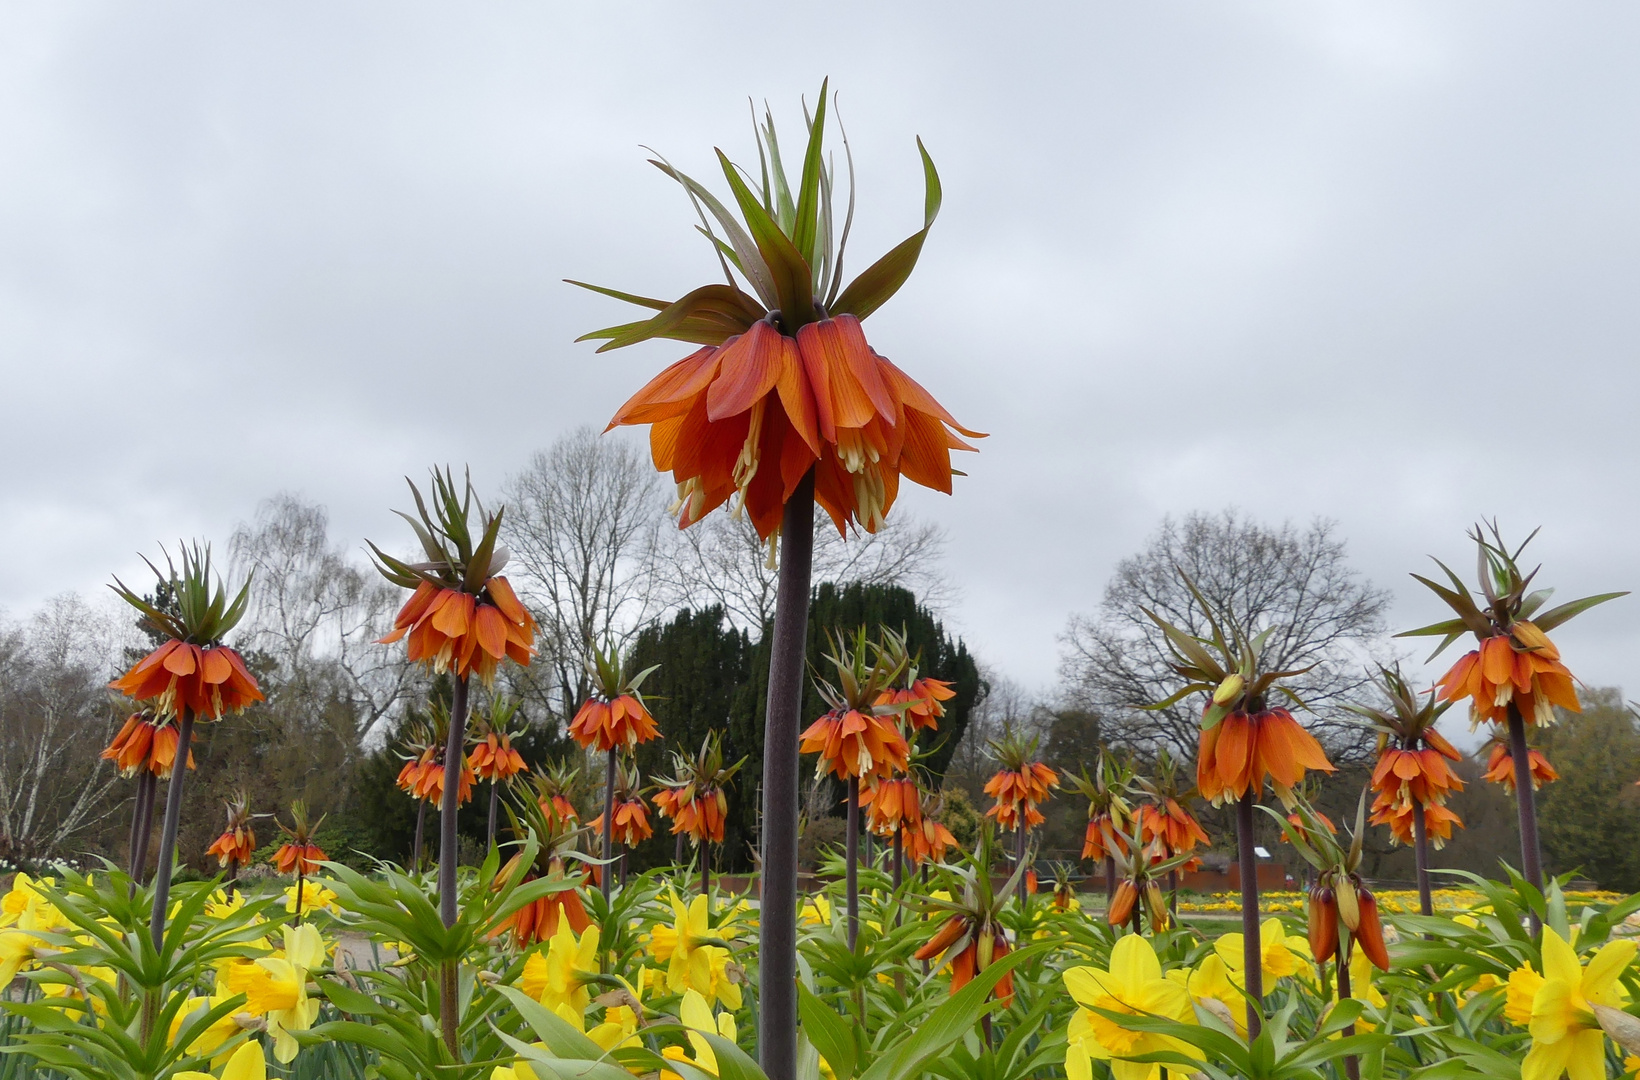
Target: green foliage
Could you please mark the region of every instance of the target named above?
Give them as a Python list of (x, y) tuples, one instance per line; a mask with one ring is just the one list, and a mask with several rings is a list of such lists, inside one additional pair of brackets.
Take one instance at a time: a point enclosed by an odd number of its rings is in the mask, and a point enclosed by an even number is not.
[(1575, 871), (1596, 881), (1601, 887), (1624, 892), (1640, 890), (1640, 790), (1634, 786), (1640, 775), (1640, 733), (1633, 715), (1616, 689), (1586, 689), (1582, 694), (1583, 714), (1559, 712), (1560, 722), (1544, 731), (1541, 746), (1562, 777), (1538, 793), (1540, 837), (1548, 864), (1559, 872)]

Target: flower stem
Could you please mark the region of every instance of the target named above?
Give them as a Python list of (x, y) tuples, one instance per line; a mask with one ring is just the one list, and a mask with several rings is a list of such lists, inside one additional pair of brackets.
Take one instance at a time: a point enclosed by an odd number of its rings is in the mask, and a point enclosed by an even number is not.
[(176, 753), (168, 786), (166, 809), (155, 881), (155, 894), (150, 920), (150, 932), (156, 951), (162, 951), (172, 875), (172, 865), (174, 861), (184, 785), (194, 717), (191, 709), (185, 708), (180, 712)]
[(137, 779), (136, 805), (133, 812), (132, 836), (130, 850), (130, 870), (133, 893), (146, 876), (148, 850), (152, 831), (153, 802), (157, 785), (157, 777), (145, 764)]
[[(438, 887), (441, 920), (446, 928), (453, 926), (458, 920), (458, 817), (460, 782), (464, 761), (465, 733), (468, 709), (468, 676), (461, 676), (454, 681), (449, 728), (444, 757), (444, 779), (440, 815), (440, 841)], [(440, 1021), (446, 1047), (453, 1059), (460, 1061), (458, 1002), (458, 960), (453, 959), (443, 962), (440, 980)]]
[(416, 821), (415, 835), (412, 855), (413, 871), (419, 874), (422, 864), (424, 826), (428, 800), (418, 798), (418, 807)]
[(1432, 889), (1430, 880), (1427, 831), (1423, 805), (1415, 796), (1411, 799), (1413, 811), (1413, 827), (1417, 885), (1419, 895), (1420, 913), (1425, 916), (1433, 915)]
[(1262, 978), (1262, 955), (1256, 855), (1254, 848), (1254, 809), (1259, 793), (1250, 786), (1237, 802), (1236, 815), (1238, 855), (1244, 946), (1244, 984), (1249, 997), (1246, 1008), (1249, 1039), (1256, 1038), (1261, 1028), (1260, 1003), (1263, 997)]
[(1115, 861), (1113, 856), (1107, 855), (1104, 861), (1104, 872), (1107, 896), (1107, 911), (1112, 904), (1113, 906), (1116, 886), (1115, 879)]
[[(1543, 886), (1535, 798), (1530, 759), (1530, 750), (1527, 744), (1524, 719), (1516, 703), (1512, 699), (1508, 705), (1507, 720), (1508, 734), (1514, 769), (1521, 849), (1522, 873), (1528, 883), (1540, 890)], [(1536, 936), (1541, 928), (1541, 922), (1533, 911), (1530, 916), (1532, 934)]]
[(499, 791), (501, 782), (498, 776), (491, 780), (486, 842), (486, 848), (494, 847), (498, 821)]
[(848, 944), (851, 951), (855, 951), (858, 934), (858, 875), (859, 841), (859, 778), (851, 776), (847, 781), (846, 836), (846, 872), (847, 928)]
[(607, 905), (611, 894), (613, 881), (612, 850), (613, 808), (613, 791), (616, 778), (616, 752), (612, 747), (607, 753), (605, 793), (602, 828), (602, 857), (604, 864), (600, 872), (603, 897)]
[[(1349, 949), (1348, 930), (1340, 924), (1341, 942), (1335, 961), (1337, 973), (1338, 999), (1341, 1004), (1352, 997), (1348, 955)], [(1353, 1054), (1344, 1057), (1344, 1068), (1348, 1080), (1359, 1080), (1359, 1062)], [(1348, 1038), (1355, 1034), (1354, 1023), (1345, 1026), (1341, 1033), (1342, 1037)]]
[(762, 823), (764, 840), (758, 1040), (760, 1065), (771, 1080), (796, 1080), (798, 1014), (796, 982), (796, 922), (799, 737), (813, 548), (813, 471), (800, 482), (785, 508), (780, 539), (780, 562), (770, 664), (765, 728)]

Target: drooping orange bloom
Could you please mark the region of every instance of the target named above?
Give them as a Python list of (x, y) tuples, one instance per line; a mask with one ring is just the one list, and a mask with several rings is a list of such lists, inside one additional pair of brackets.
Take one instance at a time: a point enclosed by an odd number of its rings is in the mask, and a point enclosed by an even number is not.
[(569, 733), (582, 747), (608, 751), (616, 747), (632, 748), (659, 736), (658, 726), (640, 699), (624, 694), (607, 701), (591, 698), (583, 704), (569, 726)]
[[(139, 713), (131, 715), (102, 754), (102, 758), (114, 761), (122, 776), (130, 777), (145, 768), (160, 779), (169, 779), (174, 768), (179, 734), (175, 725), (156, 723), (148, 713)], [(198, 768), (190, 746), (187, 765), (190, 770)]]
[[(1127, 841), (1107, 813), (1090, 818), (1086, 829), (1081, 857), (1085, 859), (1101, 860), (1118, 852), (1126, 854), (1128, 850)], [(1114, 848), (1106, 843), (1104, 825), (1110, 825)]]
[(1227, 799), (1238, 799), (1250, 790), (1261, 791), (1266, 776), (1281, 787), (1292, 788), (1303, 780), (1306, 770), (1335, 771), (1320, 745), (1285, 708), (1273, 708), (1250, 714), (1241, 710), (1229, 713), (1217, 724), (1201, 731), (1197, 769), (1198, 788), (1202, 797), (1218, 805)]
[(328, 861), (329, 856), (310, 840), (305, 842), (287, 841), (276, 850), (273, 859), (277, 871), (282, 874), (298, 873), (309, 876), (319, 869), (319, 862)]
[(138, 701), (156, 700), (157, 711), (163, 715), (174, 715), (184, 708), (201, 717), (219, 720), (225, 711), (239, 712), (250, 703), (264, 700), (264, 696), (235, 649), (220, 645), (203, 647), (172, 638), (151, 652), (109, 686)]
[(548, 798), (540, 800), (539, 805), (548, 822), (555, 827), (566, 827), (580, 820), (578, 812), (566, 795), (554, 793)]
[[(1490, 782), (1503, 784), (1511, 793), (1515, 790), (1516, 780), (1513, 757), (1507, 745), (1500, 740), (1494, 740), (1489, 755), (1484, 779)], [(1542, 785), (1559, 779), (1559, 774), (1540, 751), (1530, 748), (1528, 761), (1534, 790), (1540, 789)]]
[(1060, 781), (1057, 773), (1042, 762), (1022, 762), (1017, 769), (1001, 768), (984, 786), (984, 792), (996, 801), (987, 812), (1002, 828), (1017, 829), (1022, 815), (1026, 828), (1033, 828), (1043, 823), (1046, 818), (1035, 808), (1050, 797), (1050, 789), (1059, 787)]
[(943, 702), (955, 698), (956, 692), (947, 681), (930, 678), (917, 678), (907, 688), (883, 691), (875, 704), (903, 706), (903, 715), (913, 732), (924, 729), (937, 730), (939, 718), (943, 717), (945, 712)]
[[(429, 747), (424, 749), (420, 757), (406, 764), (397, 778), (397, 785), (414, 797), (436, 803), (441, 803), (444, 788), (445, 772), (441, 752), (435, 748)], [(475, 774), (469, 758), (463, 763), (458, 794), (458, 804), (467, 802), (471, 800)]]
[(393, 630), (378, 643), (391, 644), (408, 635), (408, 659), (414, 663), (424, 663), (440, 674), (453, 667), (458, 678), (476, 673), (485, 686), (491, 685), (498, 662), (507, 657), (526, 667), (534, 653), (535, 622), (503, 576), (489, 577), (478, 595), (421, 581), (396, 617)]
[[(1371, 823), (1388, 826), (1395, 843), (1409, 845), (1414, 842), (1414, 803), (1385, 798), (1381, 793), (1374, 801)], [(1427, 836), (1437, 849), (1443, 848), (1455, 827), (1464, 827), (1461, 819), (1443, 804), (1429, 802), (1422, 805)]]
[(1159, 839), (1167, 855), (1179, 854), (1192, 850), (1199, 844), (1209, 844), (1209, 839), (1198, 820), (1175, 799), (1168, 797), (1162, 805), (1148, 803), (1141, 806), (1139, 812), (1142, 842), (1149, 844)]
[[(653, 834), (648, 818), (648, 805), (639, 797), (628, 800), (616, 802), (614, 806), (612, 834), (613, 839), (629, 848), (635, 847)], [(588, 826), (594, 835), (601, 835), (604, 815), (600, 814)]]
[(738, 492), (757, 533), (766, 540), (779, 527), (785, 503), (812, 466), (815, 471), (815, 497), (843, 533), (852, 522), (870, 532), (877, 531), (896, 498), (901, 477), (949, 495), (951, 488), (950, 450), (975, 450), (952, 431), (975, 439), (984, 435), (962, 427), (925, 389), (871, 348), (853, 314), (802, 325), (794, 337), (782, 334), (768, 317), (718, 345), (708, 345), (666, 368), (621, 407), (608, 425), (649, 424), (652, 457), (657, 470), (671, 472), (679, 490), (679, 526), (688, 527)]
[[(248, 822), (242, 826), (225, 830), (207, 850), (207, 855), (216, 856), (221, 867), (227, 867), (230, 862), (240, 866), (248, 864), (257, 846), (254, 832)], [(318, 857), (323, 858), (322, 851)]]
[(1500, 633), (1481, 642), (1477, 649), (1463, 655), (1436, 684), (1440, 700), (1453, 701), (1470, 698), (1472, 722), (1506, 722), (1508, 705), (1515, 703), (1528, 724), (1553, 724), (1553, 707), (1557, 705), (1572, 712), (1581, 712), (1571, 672), (1560, 662), (1560, 653), (1544, 632), (1527, 620), (1514, 621), (1509, 633)]
[(916, 826), (902, 829), (902, 850), (908, 860), (915, 866), (930, 861), (937, 863), (944, 861), (947, 850), (958, 845), (956, 838), (944, 825), (931, 816), (922, 815)]
[(1420, 803), (1444, 805), (1451, 792), (1464, 790), (1464, 783), (1446, 764), (1447, 759), (1460, 760), (1461, 755), (1441, 738), (1444, 748), (1427, 747), (1420, 750), (1388, 748), (1382, 752), (1371, 779), (1371, 786), (1381, 801), (1410, 804), (1413, 799)]
[(890, 716), (880, 716), (857, 709), (833, 709), (816, 720), (801, 736), (800, 754), (819, 753), (817, 773), (831, 772), (839, 779), (880, 776), (909, 769), (910, 746)]
[(699, 788), (692, 785), (674, 788), (663, 788), (655, 794), (654, 801), (658, 810), (673, 821), (670, 834), (687, 834), (697, 842), (723, 843), (728, 801), (722, 788)]
[(866, 811), (866, 824), (871, 831), (881, 836), (892, 836), (896, 829), (914, 830), (921, 824), (921, 794), (917, 782), (909, 777), (876, 780), (860, 791), (859, 806)]
[(468, 764), (476, 778), (496, 782), (503, 782), (518, 774), (528, 772), (528, 767), (517, 750), (511, 746), (510, 734), (491, 732), (475, 746), (468, 758)]

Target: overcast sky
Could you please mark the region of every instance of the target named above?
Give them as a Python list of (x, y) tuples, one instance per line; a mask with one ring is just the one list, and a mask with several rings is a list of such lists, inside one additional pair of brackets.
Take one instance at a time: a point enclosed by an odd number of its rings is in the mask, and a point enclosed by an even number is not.
[[(91, 593), (164, 539), (226, 536), (266, 496), (285, 489), (328, 504), (338, 538), (396, 537), (404, 476), (450, 460), (491, 486), (562, 432), (598, 423), (681, 348), (656, 343), (598, 357), (576, 335), (628, 317), (621, 305), (559, 283), (568, 276), (675, 297), (718, 273), (678, 190), (645, 163), (644, 143), (707, 178), (713, 146), (753, 158), (746, 98), (767, 99), (795, 130), (799, 99), (830, 75), (852, 141), (860, 188), (855, 269), (921, 224), (920, 134), (944, 178), (945, 206), (913, 281), (868, 325), (873, 342), (988, 438), (952, 498), (917, 492), (900, 505), (950, 530), (948, 569), (963, 591), (950, 619), (985, 660), (1033, 688), (1051, 685), (1066, 616), (1094, 608), (1116, 560), (1140, 547), (1164, 515), (1234, 506), (1267, 523), (1335, 517), (1362, 572), (1395, 591), (1398, 627), (1438, 619), (1438, 603), (1405, 575), (1434, 555), (1472, 566), (1464, 529), (1495, 514), (1511, 537), (1544, 526), (1533, 551), (1562, 597), (1640, 585), (1636, 345), (1640, 345), (1640, 7), (1615, 3), (1287, 2), (726, 4), (49, 3), (0, 6), (0, 360), (6, 397), (0, 506), (0, 606), (19, 616), (64, 589)], [(1587, 614), (1556, 636), (1585, 681), (1640, 689), (1640, 599)]]

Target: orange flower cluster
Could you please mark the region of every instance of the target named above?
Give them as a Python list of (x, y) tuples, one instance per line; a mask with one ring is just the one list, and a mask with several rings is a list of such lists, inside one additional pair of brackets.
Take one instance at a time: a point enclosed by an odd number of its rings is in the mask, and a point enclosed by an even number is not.
[(987, 816), (994, 818), (1003, 829), (1018, 829), (1022, 816), (1027, 829), (1042, 824), (1045, 818), (1035, 807), (1049, 798), (1050, 789), (1059, 787), (1060, 782), (1057, 773), (1042, 762), (1028, 762), (1018, 770), (1000, 769), (984, 786), (984, 792), (996, 801), (987, 812)]
[(1292, 788), (1302, 780), (1308, 768), (1331, 773), (1334, 769), (1320, 745), (1285, 708), (1273, 708), (1251, 714), (1238, 710), (1224, 717), (1218, 724), (1201, 731), (1197, 769), (1198, 788), (1202, 797), (1219, 806), (1228, 799), (1238, 799), (1251, 790), (1261, 792), (1266, 775), (1281, 787)]
[(569, 733), (581, 747), (608, 751), (618, 746), (630, 750), (639, 744), (659, 737), (658, 727), (643, 703), (635, 696), (623, 694), (606, 701), (591, 698), (581, 706), (569, 727)]
[(876, 780), (860, 791), (859, 806), (866, 811), (866, 825), (869, 830), (881, 836), (892, 836), (896, 829), (914, 830), (921, 824), (921, 793), (916, 781), (908, 777)]
[(1375, 793), (1371, 819), (1373, 824), (1388, 825), (1395, 843), (1408, 844), (1413, 843), (1415, 807), (1422, 806), (1427, 834), (1438, 849), (1444, 846), (1454, 826), (1462, 827), (1462, 820), (1445, 806), (1451, 792), (1463, 790), (1465, 784), (1446, 764), (1447, 760), (1461, 760), (1461, 754), (1443, 737), (1431, 727), (1421, 731), (1420, 738), (1425, 744), (1421, 749), (1385, 748), (1369, 781)]
[(687, 834), (697, 842), (723, 843), (728, 799), (721, 788), (702, 789), (689, 785), (677, 788), (663, 788), (653, 796), (656, 808), (673, 821), (670, 834)]
[(943, 702), (955, 698), (956, 692), (947, 681), (930, 678), (918, 678), (907, 688), (884, 691), (877, 700), (878, 705), (903, 706), (902, 714), (913, 732), (924, 729), (937, 730), (939, 718), (943, 717), (945, 712)]
[(1159, 841), (1166, 855), (1180, 854), (1209, 843), (1209, 838), (1197, 819), (1175, 799), (1167, 797), (1162, 804), (1146, 803), (1138, 810), (1142, 841), (1149, 844)]
[[(1128, 845), (1117, 823), (1110, 814), (1099, 814), (1090, 818), (1086, 830), (1081, 858), (1086, 859), (1102, 860), (1118, 853), (1125, 855), (1128, 851)], [(1114, 849), (1106, 845), (1103, 826), (1109, 824), (1115, 844)]]
[(264, 696), (238, 653), (227, 646), (203, 647), (172, 638), (146, 656), (109, 686), (138, 701), (157, 700), (158, 712), (174, 716), (185, 708), (198, 717), (220, 718), (225, 710), (237, 712), (252, 702), (264, 700)]
[(1560, 653), (1544, 632), (1528, 620), (1514, 622), (1509, 633), (1493, 636), (1480, 643), (1479, 647), (1461, 657), (1437, 683), (1440, 700), (1471, 699), (1471, 722), (1506, 722), (1508, 705), (1515, 703), (1527, 724), (1553, 724), (1556, 704), (1572, 712), (1581, 712), (1570, 671), (1560, 661)]
[[(207, 850), (207, 854), (217, 858), (221, 867), (227, 867), (231, 862), (239, 866), (244, 866), (248, 864), (256, 848), (256, 838), (251, 826), (247, 823), (241, 826), (225, 830), (212, 844)], [(317, 858), (324, 859), (323, 853), (319, 852)]]
[(507, 932), (512, 933), (514, 947), (522, 949), (549, 940), (556, 934), (561, 920), (567, 920), (570, 927), (578, 936), (592, 924), (576, 889), (572, 888), (549, 894), (525, 905), (502, 922), (491, 935), (495, 937)]
[[(1490, 782), (1503, 784), (1511, 793), (1515, 790), (1516, 782), (1513, 757), (1507, 745), (1500, 740), (1493, 740), (1488, 758), (1484, 779)], [(1528, 759), (1534, 790), (1540, 789), (1542, 785), (1559, 779), (1559, 774), (1540, 751), (1530, 748)]]
[(475, 746), (468, 758), (468, 765), (476, 778), (496, 782), (503, 782), (515, 775), (529, 771), (519, 752), (511, 746), (509, 734), (491, 732)]
[[(179, 739), (177, 727), (171, 724), (157, 724), (148, 714), (138, 713), (130, 716), (109, 745), (101, 754), (102, 758), (114, 761), (119, 772), (128, 778), (145, 768), (160, 779), (169, 779), (174, 768)], [(190, 747), (187, 763), (188, 769), (197, 769), (193, 753)]]
[(476, 673), (483, 684), (491, 685), (498, 662), (506, 656), (527, 667), (534, 652), (535, 623), (503, 576), (488, 578), (479, 596), (422, 580), (396, 617), (393, 630), (378, 643), (391, 644), (409, 635), (408, 658), (412, 663), (425, 663), (441, 674), (453, 666), (459, 678)]
[(833, 709), (814, 722), (801, 736), (800, 753), (819, 753), (818, 774), (830, 771), (839, 779), (881, 777), (908, 770), (910, 761), (910, 747), (891, 716), (881, 716), (855, 709)]
[[(981, 937), (988, 937), (990, 959), (992, 963), (1008, 955), (1011, 949), (1004, 934), (994, 930), (980, 934), (972, 933), (972, 918), (958, 913), (949, 918), (930, 941), (916, 951), (914, 959), (925, 961), (934, 959), (966, 938), (968, 943), (953, 957), (948, 960), (952, 968), (951, 994), (958, 993), (981, 968)], [(1011, 971), (999, 980), (991, 995), (1004, 1003), (1004, 1007), (1011, 1005), (1014, 993)]]
[(948, 849), (957, 846), (957, 839), (944, 825), (931, 816), (923, 813), (915, 826), (902, 829), (902, 850), (907, 859), (915, 866), (931, 861), (935, 863), (943, 862)]
[[(441, 803), (444, 787), (445, 769), (438, 750), (430, 747), (424, 750), (419, 758), (407, 762), (396, 779), (397, 786), (414, 797), (436, 803)], [(470, 801), (475, 775), (470, 759), (464, 761), (459, 783), (458, 804)]]
[(609, 426), (651, 423), (651, 454), (657, 470), (671, 472), (678, 487), (679, 526), (690, 526), (737, 493), (759, 536), (767, 540), (779, 527), (785, 503), (811, 468), (815, 471), (815, 497), (843, 533), (851, 522), (875, 533), (896, 499), (900, 477), (947, 494), (951, 492), (951, 449), (975, 450), (946, 428), (977, 438), (983, 435), (964, 428), (921, 386), (870, 347), (855, 316), (841, 315), (803, 326), (790, 338), (765, 318), (720, 345), (704, 347), (662, 371), (619, 409)]
[[(635, 847), (652, 835), (652, 827), (648, 821), (648, 805), (640, 797), (614, 804), (612, 838), (629, 848)], [(603, 815), (601, 814), (588, 825), (594, 835), (601, 835), (603, 826)]]
[(304, 875), (311, 875), (319, 868), (318, 864), (323, 861), (327, 861), (329, 856), (320, 848), (310, 840), (303, 842), (289, 841), (281, 845), (276, 851), (273, 858), (277, 871), (282, 874), (298, 873)]
[(548, 798), (541, 799), (538, 804), (548, 823), (555, 829), (566, 828), (579, 821), (579, 813), (566, 795), (555, 793)]
[[(1332, 885), (1318, 884), (1311, 887), (1307, 895), (1308, 939), (1316, 963), (1324, 963), (1338, 954), (1340, 917), (1336, 890)], [(1336, 889), (1348, 889), (1355, 895), (1357, 925), (1351, 930), (1354, 942), (1374, 965), (1384, 971), (1389, 971), (1389, 960), (1375, 895), (1359, 881), (1358, 877), (1351, 875), (1349, 880), (1339, 882)]]

